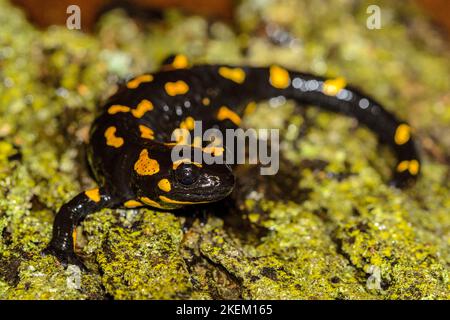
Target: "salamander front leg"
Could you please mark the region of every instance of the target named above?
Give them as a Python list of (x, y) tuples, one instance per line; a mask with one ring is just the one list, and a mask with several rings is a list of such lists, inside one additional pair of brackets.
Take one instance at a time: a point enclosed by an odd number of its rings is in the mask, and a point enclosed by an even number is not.
[(113, 207), (118, 201), (103, 188), (85, 191), (79, 194), (61, 207), (55, 218), (53, 226), (53, 233), (52, 238), (48, 246), (42, 253), (45, 255), (50, 254), (56, 257), (65, 268), (69, 264), (74, 264), (85, 270), (86, 268), (79, 258), (75, 255), (74, 249), (75, 227), (89, 214), (98, 211), (103, 208), (109, 207)]

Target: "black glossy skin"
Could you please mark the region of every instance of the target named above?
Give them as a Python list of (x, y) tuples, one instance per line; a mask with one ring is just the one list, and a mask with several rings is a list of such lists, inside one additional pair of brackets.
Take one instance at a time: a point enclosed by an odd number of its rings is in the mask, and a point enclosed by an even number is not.
[[(153, 206), (165, 209), (174, 209), (190, 204), (218, 201), (230, 194), (234, 185), (234, 178), (231, 169), (225, 165), (204, 165), (200, 168), (192, 164), (183, 164), (174, 171), (171, 159), (171, 146), (164, 144), (171, 141), (171, 134), (187, 116), (203, 121), (203, 130), (213, 127), (222, 129), (238, 127), (231, 119), (218, 120), (218, 114), (220, 106), (226, 106), (242, 117), (246, 104), (280, 96), (294, 100), (300, 104), (314, 104), (326, 110), (345, 114), (354, 117), (377, 134), (381, 141), (391, 146), (397, 157), (397, 165), (394, 171), (393, 185), (402, 187), (416, 180), (419, 172), (419, 159), (412, 137), (399, 144), (395, 137), (399, 125), (403, 124), (374, 100), (352, 87), (347, 86), (337, 94), (324, 94), (324, 83), (327, 79), (313, 75), (290, 71), (279, 74), (278, 80), (286, 81), (286, 73), (289, 77), (286, 88), (272, 84), (272, 68), (239, 67), (238, 76), (234, 81), (219, 74), (220, 65), (176, 66), (168, 63), (148, 82), (143, 82), (135, 88), (122, 87), (102, 108), (92, 127), (89, 148), (89, 160), (99, 186), (97, 199), (83, 192), (61, 207), (55, 219), (52, 239), (45, 252), (55, 255), (63, 265), (72, 264), (83, 266), (73, 251), (73, 230), (86, 215), (107, 207), (111, 208), (122, 207), (130, 199), (145, 204), (142, 199), (149, 199), (155, 202)], [(158, 163), (159, 171), (148, 176), (136, 173), (135, 166), (143, 149), (147, 150), (150, 158)], [(153, 103), (153, 110), (147, 111), (138, 119), (130, 111), (108, 114), (109, 107), (116, 105), (127, 106), (133, 111), (144, 98)], [(173, 96), (164, 89), (167, 82), (185, 81), (189, 88), (187, 92)], [(108, 145), (105, 131), (113, 125), (116, 129), (115, 136), (124, 139), (119, 147)], [(152, 129), (154, 133), (154, 139), (142, 138), (139, 128), (140, 124)], [(170, 191), (159, 189), (158, 182), (165, 178), (170, 184)], [(410, 169), (407, 164), (415, 162), (416, 167)], [(173, 201), (163, 201), (160, 196), (166, 197)], [(242, 72), (246, 75), (243, 81)]]

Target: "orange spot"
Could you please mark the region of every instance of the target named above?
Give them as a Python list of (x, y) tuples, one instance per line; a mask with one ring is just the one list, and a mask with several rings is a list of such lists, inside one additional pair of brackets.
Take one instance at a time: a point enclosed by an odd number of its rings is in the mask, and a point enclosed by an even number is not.
[(219, 110), (217, 117), (218, 120), (222, 121), (226, 119), (230, 120), (231, 121), (235, 124), (239, 126), (241, 122), (241, 118), (234, 112), (225, 106), (222, 106)]
[(177, 55), (176, 55), (172, 64), (172, 65), (174, 69), (183, 69), (188, 67), (189, 63), (189, 62), (186, 56), (181, 54)]
[(131, 89), (135, 89), (136, 88), (142, 83), (149, 82), (153, 81), (153, 76), (149, 74), (145, 74), (137, 77), (131, 80), (127, 83), (127, 87)]
[(154, 139), (154, 132), (153, 130), (149, 128), (144, 125), (139, 125), (139, 128), (141, 133), (141, 137), (147, 139)]
[(80, 95), (85, 96), (89, 93), (89, 89), (86, 85), (82, 84), (80, 84), (77, 88), (77, 90)]
[(221, 76), (228, 79), (240, 84), (244, 82), (246, 77), (245, 71), (241, 68), (236, 68), (220, 67), (218, 71)]
[(180, 123), (180, 127), (181, 129), (192, 130), (194, 129), (195, 121), (192, 117), (191, 117), (190, 116), (186, 118)]
[(165, 89), (168, 95), (173, 96), (174, 96), (187, 93), (189, 89), (189, 86), (184, 81), (180, 80), (179, 81), (173, 82), (167, 82), (165, 85)]
[(324, 82), (323, 87), (323, 93), (330, 96), (336, 96), (339, 92), (342, 89), (346, 86), (346, 82), (345, 78), (341, 77), (339, 77), (335, 79), (329, 79)]
[(85, 195), (90, 199), (95, 202), (99, 202), (101, 198), (100, 197), (99, 189), (98, 188), (94, 188), (96, 189), (93, 189), (85, 191)]
[(141, 197), (140, 200), (147, 205), (157, 208), (163, 208), (160, 204), (153, 200), (147, 197)]
[(397, 128), (395, 133), (394, 140), (397, 145), (401, 145), (404, 144), (410, 140), (411, 134), (411, 129), (409, 125), (405, 124), (400, 124)]
[(193, 140), (192, 146), (196, 148), (200, 148), (202, 145), (202, 138), (198, 136), (195, 136)]
[(245, 115), (249, 115), (255, 112), (257, 105), (256, 103), (252, 101), (252, 102), (249, 103), (246, 107), (244, 113)]
[(171, 185), (168, 179), (161, 179), (158, 183), (158, 185), (159, 189), (164, 190), (162, 191), (169, 192), (171, 189)]
[(144, 99), (137, 105), (136, 109), (131, 110), (131, 112), (135, 118), (140, 118), (148, 111), (154, 110), (153, 109), (154, 107), (152, 103), (148, 100)]
[(413, 175), (417, 175), (419, 172), (420, 165), (418, 161), (414, 159), (415, 160), (411, 160), (409, 164), (409, 172)]
[(407, 160), (401, 161), (397, 166), (397, 171), (399, 172), (403, 172), (407, 170), (409, 171), (411, 175), (416, 175), (419, 173), (420, 165), (418, 161), (414, 159), (409, 161)]
[(113, 105), (108, 108), (108, 113), (112, 115), (121, 112), (129, 112), (130, 110), (130, 108), (126, 106), (120, 105)]
[(159, 164), (156, 160), (149, 158), (148, 151), (147, 149), (143, 149), (140, 154), (138, 159), (135, 163), (134, 166), (134, 170), (140, 175), (151, 175), (155, 174), (160, 171), (159, 170)]
[(134, 208), (139, 207), (143, 205), (141, 202), (134, 200), (129, 200), (124, 203), (124, 205), (125, 207), (130, 208)]
[(117, 130), (116, 127), (112, 126), (111, 126), (105, 131), (104, 135), (106, 139), (106, 144), (113, 147), (118, 148), (123, 145), (124, 141), (124, 139), (120, 137), (117, 137), (115, 134)]
[(74, 229), (72, 235), (73, 243), (73, 245), (74, 251), (76, 247), (77, 233), (76, 229)]
[(202, 104), (206, 106), (210, 105), (210, 101), (211, 102), (209, 98), (207, 97), (206, 97), (202, 99)]
[(217, 156), (221, 156), (223, 154), (224, 150), (224, 148), (222, 147), (213, 146), (210, 146), (203, 148), (203, 152), (211, 154), (216, 157)]
[(290, 84), (290, 82), (291, 82), (289, 73), (286, 69), (273, 65), (275, 66), (271, 66), (269, 71), (270, 75), (270, 82), (272, 86), (276, 88), (283, 89), (287, 88)]

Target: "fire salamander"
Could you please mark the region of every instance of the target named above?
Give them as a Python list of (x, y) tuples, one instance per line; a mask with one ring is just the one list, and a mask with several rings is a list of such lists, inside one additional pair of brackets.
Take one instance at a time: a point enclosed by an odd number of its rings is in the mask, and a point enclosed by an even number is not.
[[(160, 209), (175, 209), (188, 205), (218, 201), (229, 195), (234, 187), (234, 177), (229, 165), (196, 163), (189, 160), (172, 162), (171, 151), (175, 144), (170, 138), (176, 128), (183, 128), (191, 132), (194, 128), (194, 121), (201, 120), (204, 130), (215, 127), (219, 129), (236, 128), (240, 125), (242, 116), (255, 109), (257, 102), (275, 97), (282, 96), (302, 104), (314, 104), (326, 110), (352, 116), (377, 134), (381, 141), (391, 146), (397, 158), (392, 183), (398, 187), (403, 187), (416, 180), (420, 170), (420, 162), (411, 131), (411, 127), (384, 109), (381, 104), (347, 84), (344, 78), (327, 78), (291, 71), (277, 65), (265, 67), (240, 67), (224, 65), (190, 65), (186, 57), (180, 54), (169, 58), (158, 73), (139, 75), (125, 84), (106, 102), (91, 128), (88, 155), (90, 165), (99, 187), (81, 192), (61, 207), (55, 218), (52, 239), (43, 254), (53, 254), (64, 265), (70, 264), (83, 265), (74, 252), (75, 227), (87, 215), (103, 208), (131, 208), (149, 206)], [(202, 152), (215, 152), (210, 150), (202, 149)], [(178, 142), (182, 141), (184, 137), (180, 135)]]

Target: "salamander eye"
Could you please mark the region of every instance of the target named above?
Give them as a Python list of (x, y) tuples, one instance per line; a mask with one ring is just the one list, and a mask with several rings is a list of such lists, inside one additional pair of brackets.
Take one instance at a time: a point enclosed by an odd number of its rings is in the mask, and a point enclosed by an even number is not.
[(198, 167), (194, 165), (190, 164), (181, 164), (175, 171), (175, 176), (177, 181), (182, 184), (185, 185), (191, 185), (195, 183), (198, 179), (200, 175), (200, 172)]

